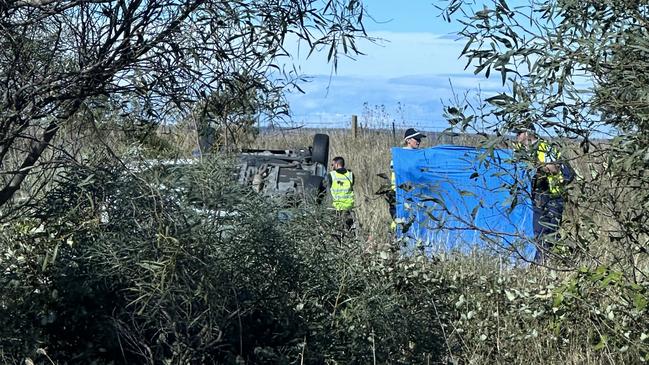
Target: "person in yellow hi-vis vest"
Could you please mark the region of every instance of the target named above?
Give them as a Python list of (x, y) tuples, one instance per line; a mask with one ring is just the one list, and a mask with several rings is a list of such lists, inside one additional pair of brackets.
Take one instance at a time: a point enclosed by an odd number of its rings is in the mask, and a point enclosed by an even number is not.
[[(391, 231), (395, 231), (397, 226), (396, 221), (396, 177), (393, 168), (393, 163), (391, 160), (390, 164), (391, 176), (391, 195), (388, 199), (389, 203), (389, 212), (392, 219), (390, 226)], [(419, 149), (423, 138), (427, 136), (413, 128), (410, 128), (405, 131), (403, 141), (405, 145), (404, 148), (407, 149)]]
[(354, 193), (354, 176), (351, 170), (346, 169), (343, 157), (335, 157), (332, 162), (332, 169), (327, 176), (327, 185), (331, 195), (333, 208), (335, 209), (337, 214), (342, 220), (347, 230), (353, 229), (355, 220), (353, 209), (355, 204)]
[(537, 249), (534, 261), (538, 263), (544, 263), (548, 250), (552, 248), (552, 244), (548, 240), (549, 236), (555, 234), (560, 226), (564, 209), (564, 179), (561, 162), (559, 160), (561, 154), (546, 141), (539, 138), (532, 126), (516, 130), (518, 149), (530, 154), (535, 163), (535, 172), (532, 179), (533, 219), (534, 234), (537, 241)]

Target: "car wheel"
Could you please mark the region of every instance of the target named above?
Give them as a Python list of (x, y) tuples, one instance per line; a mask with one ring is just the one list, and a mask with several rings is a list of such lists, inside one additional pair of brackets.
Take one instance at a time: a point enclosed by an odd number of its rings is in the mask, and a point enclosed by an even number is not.
[(317, 162), (327, 167), (329, 156), (329, 136), (326, 134), (315, 134), (313, 139), (312, 150), (312, 161)]

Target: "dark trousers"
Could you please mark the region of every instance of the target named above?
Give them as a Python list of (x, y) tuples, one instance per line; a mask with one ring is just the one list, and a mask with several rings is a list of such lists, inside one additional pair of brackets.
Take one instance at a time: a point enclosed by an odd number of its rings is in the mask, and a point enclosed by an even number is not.
[(537, 248), (534, 261), (538, 263), (543, 263), (547, 251), (552, 248), (552, 238), (548, 236), (557, 232), (560, 225), (564, 209), (564, 202), (562, 197), (552, 197), (546, 193), (538, 193), (534, 196), (533, 219), (533, 227)]

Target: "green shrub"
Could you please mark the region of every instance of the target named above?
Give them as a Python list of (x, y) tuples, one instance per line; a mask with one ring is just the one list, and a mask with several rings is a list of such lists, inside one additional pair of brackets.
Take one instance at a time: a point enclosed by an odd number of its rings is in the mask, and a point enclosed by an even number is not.
[(320, 207), (305, 205), (286, 210), (283, 205), (263, 198), (230, 182), (232, 171), (227, 163), (207, 161), (199, 164), (131, 172), (103, 162), (94, 167), (71, 170), (58, 176), (54, 189), (34, 209), (32, 215), (3, 224), (0, 234), (0, 284), (2, 288), (0, 326), (0, 359), (7, 363), (23, 362), (27, 358), (57, 363), (229, 363), (276, 364), (300, 362), (313, 364), (384, 363), (531, 363), (637, 363), (647, 354), (646, 288), (607, 267), (575, 273), (560, 273), (537, 268), (511, 268), (497, 258), (475, 253), (468, 256), (450, 254), (440, 261), (421, 256), (398, 257), (390, 252), (368, 251), (365, 243), (336, 231), (336, 217)]
[(394, 260), (390, 255), (364, 252), (363, 244), (350, 237), (339, 239), (334, 218), (324, 210), (310, 206), (293, 207), (290, 220), (280, 220), (281, 205), (265, 199), (231, 183), (228, 165), (210, 161), (184, 167), (174, 174), (151, 171), (133, 174), (107, 164), (89, 169), (77, 169), (58, 176), (57, 185), (31, 218), (8, 224), (2, 234), (2, 286), (8, 288), (1, 304), (8, 314), (2, 318), (0, 333), (4, 358), (19, 361), (25, 357), (37, 357), (40, 347), (57, 363), (85, 362), (144, 363), (293, 363), (403, 363), (434, 362), (444, 358), (446, 347), (441, 333), (446, 292), (444, 281), (433, 273), (427, 260), (418, 259)]
[(592, 278), (586, 269), (578, 276), (533, 267), (515, 269), (500, 266), (494, 258), (472, 259), (465, 257), (446, 262), (442, 267), (450, 285), (459, 288), (453, 307), (455, 316), (452, 320), (452, 332), (448, 339), (453, 345), (453, 356), (462, 363), (592, 364), (639, 363), (647, 353), (646, 318), (645, 309), (635, 308), (632, 301), (619, 301), (625, 297), (615, 281), (616, 274), (604, 270), (599, 278)]

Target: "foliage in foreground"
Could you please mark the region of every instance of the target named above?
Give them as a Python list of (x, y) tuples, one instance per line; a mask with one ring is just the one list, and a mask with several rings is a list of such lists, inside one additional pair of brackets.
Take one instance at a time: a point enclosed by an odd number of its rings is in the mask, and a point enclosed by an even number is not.
[(133, 175), (111, 167), (82, 169), (59, 177), (59, 186), (39, 207), (37, 216), (3, 225), (1, 240), (2, 302), (0, 359), (7, 363), (23, 362), (26, 358), (58, 363), (314, 363), (575, 363), (634, 363), (647, 354), (646, 303), (641, 297), (619, 301), (622, 282), (615, 272), (603, 271), (596, 277), (585, 271), (578, 277), (544, 270), (499, 266), (495, 257), (450, 255), (438, 261), (419, 256), (398, 258), (388, 252), (366, 252), (362, 243), (335, 234), (333, 217), (307, 207), (285, 209), (228, 183), (228, 168), (207, 162), (173, 171), (151, 170)]
[(415, 274), (426, 261), (391, 264), (389, 257), (364, 253), (362, 245), (349, 238), (335, 237), (333, 218), (307, 207), (291, 208), (289, 220), (277, 220), (288, 211), (230, 184), (227, 168), (208, 162), (165, 173), (152, 170), (132, 175), (111, 167), (81, 169), (59, 176), (58, 185), (35, 210), (36, 216), (3, 225), (0, 245), (2, 251), (0, 284), (4, 289), (0, 321), (1, 355), (4, 362), (22, 362), (27, 357), (38, 359), (45, 353), (56, 363), (236, 363), (394, 363), (438, 362), (445, 354), (439, 314), (448, 312), (437, 298), (446, 298), (446, 289), (438, 278)]

